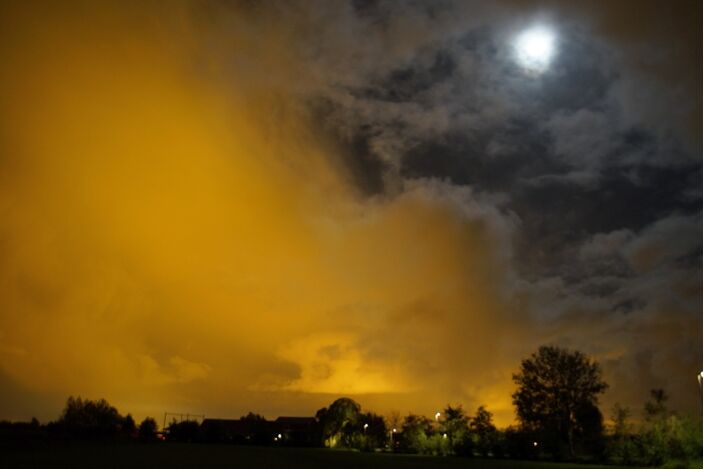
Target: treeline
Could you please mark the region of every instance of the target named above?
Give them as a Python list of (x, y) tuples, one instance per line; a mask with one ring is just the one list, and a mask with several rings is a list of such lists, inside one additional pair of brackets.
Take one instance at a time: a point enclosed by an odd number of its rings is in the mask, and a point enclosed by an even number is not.
[(417, 415), (383, 417), (372, 412), (363, 412), (361, 406), (350, 398), (341, 398), (319, 410), (314, 417), (281, 417), (271, 422), (259, 415), (250, 413), (237, 420), (216, 419), (173, 421), (158, 433), (156, 421), (148, 416), (138, 426), (130, 414), (123, 416), (104, 399), (95, 401), (70, 397), (58, 420), (43, 426), (35, 420), (28, 423), (0, 422), (0, 439), (56, 438), (63, 439), (94, 439), (155, 443), (162, 440), (173, 442), (220, 443), (289, 446), (315, 446), (372, 451), (406, 452), (426, 455), (586, 461), (630, 465), (675, 465), (686, 468), (702, 459), (702, 423), (679, 415), (668, 408), (668, 396), (662, 389), (652, 390), (640, 418), (628, 409), (618, 405), (614, 408), (610, 423), (606, 425), (598, 406), (598, 397), (607, 387), (598, 364), (579, 352), (553, 347), (543, 347), (523, 361), (513, 379), (517, 387), (512, 396), (516, 410), (517, 424), (504, 429), (495, 427), (492, 413), (483, 405), (468, 415), (460, 405), (446, 407), (431, 418)]
[(487, 456), (523, 458), (537, 456), (537, 451), (531, 451), (531, 445), (526, 441), (511, 440), (515, 448), (505, 445), (504, 433), (495, 427), (492, 420), (492, 414), (483, 407), (479, 408), (474, 416), (468, 417), (461, 406), (447, 406), (443, 411), (436, 414), (433, 419), (423, 416), (410, 414), (403, 418), (396, 416), (385, 419), (373, 413), (363, 413), (359, 404), (348, 398), (340, 398), (316, 414), (316, 420), (320, 425), (321, 443), (327, 447), (343, 447), (368, 451), (383, 449), (399, 452), (441, 456), (455, 455), (460, 456)]
[(42, 425), (34, 418), (29, 422), (0, 422), (0, 439), (5, 440), (49, 439), (65, 440), (70, 439), (79, 439), (131, 441), (138, 440), (148, 442), (156, 441), (158, 437), (158, 425), (154, 418), (147, 417), (138, 426), (130, 413), (124, 416), (104, 399), (93, 400), (70, 396), (61, 414), (57, 420)]
[(59, 419), (48, 424), (47, 429), (51, 434), (65, 435), (82, 438), (121, 437), (132, 439), (138, 438), (144, 441), (156, 441), (158, 427), (154, 418), (147, 417), (138, 426), (130, 413), (123, 417), (115, 407), (111, 406), (105, 399), (94, 401), (77, 397), (69, 397), (65, 407)]
[[(521, 423), (500, 430), (494, 425), (493, 415), (482, 405), (472, 415), (467, 415), (461, 406), (449, 406), (432, 418), (412, 414), (389, 421), (373, 414), (361, 412), (360, 405), (348, 398), (337, 399), (329, 408), (320, 410), (317, 416), (321, 426), (322, 443), (329, 447), (345, 447), (362, 450), (385, 449), (401, 452), (441, 456), (490, 457), (496, 458), (565, 460), (639, 466), (700, 467), (702, 452), (702, 424), (666, 408), (667, 395), (662, 389), (651, 390), (651, 398), (644, 407), (640, 424), (632, 423), (630, 410), (619, 405), (615, 405), (610, 421), (605, 425), (600, 413), (593, 414), (576, 429), (574, 437), (575, 453), (571, 455), (564, 450), (565, 435), (553, 432), (550, 427), (529, 426)], [(373, 421), (375, 426), (364, 427)]]

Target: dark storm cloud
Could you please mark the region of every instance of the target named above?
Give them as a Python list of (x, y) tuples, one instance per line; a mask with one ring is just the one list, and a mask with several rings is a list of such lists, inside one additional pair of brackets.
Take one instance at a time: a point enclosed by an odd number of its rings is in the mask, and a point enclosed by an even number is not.
[[(560, 33), (558, 56), (549, 70), (540, 77), (528, 77), (512, 59), (507, 25), (481, 25), (419, 47), (411, 59), (390, 67), (381, 77), (371, 76), (368, 83), (349, 88), (344, 100), (328, 101), (328, 125), (344, 129), (353, 159), (349, 164), (355, 174), (367, 167), (364, 189), (377, 193), (381, 188), (380, 170), (391, 171), (405, 179), (435, 177), (484, 190), (508, 193), (513, 197), (509, 205), (524, 222), (527, 243), (535, 247), (538, 240), (551, 252), (588, 234), (627, 227), (638, 229), (675, 210), (697, 211), (699, 187), (697, 155), (688, 154), (678, 142), (664, 138), (648, 128), (634, 126), (624, 118), (618, 93), (623, 66), (600, 38), (591, 36), (584, 27), (560, 30), (560, 21), (553, 21)], [(365, 19), (381, 8), (376, 3), (363, 9)], [(686, 194), (695, 194), (694, 200), (686, 200)]]
[(362, 124), (351, 133), (345, 132), (330, 121), (330, 117), (336, 112), (336, 106), (327, 99), (318, 99), (311, 103), (314, 125), (323, 130), (326, 138), (324, 140), (338, 157), (351, 182), (365, 195), (369, 196), (384, 193), (384, 174), (387, 170), (387, 164), (373, 153), (370, 142), (374, 137), (375, 130), (370, 125)]
[(348, 142), (365, 142), (359, 153), (366, 162), (374, 157), (388, 163), (405, 177), (445, 177), (461, 184), (483, 185), (493, 190), (511, 190), (518, 178), (532, 181), (536, 184), (564, 179), (568, 182), (594, 186), (602, 171), (616, 168), (622, 172), (635, 171), (641, 166), (687, 167), (693, 164), (693, 155), (687, 153), (677, 141), (659, 135), (653, 130), (635, 125), (623, 118), (624, 109), (619, 93), (621, 66), (601, 41), (592, 39), (584, 30), (569, 30), (560, 35), (559, 52), (553, 66), (539, 78), (527, 76), (513, 60), (507, 27), (480, 27), (461, 34), (457, 33), (419, 48), (395, 66), (386, 64), (386, 72), (376, 72), (365, 81), (359, 78), (342, 95), (331, 99), (327, 119), (349, 136)]
[[(388, 35), (400, 18), (414, 17), (418, 30), (428, 35), (399, 57), (388, 57), (366, 73), (347, 63), (347, 80), (337, 82), (326, 96), (325, 131), (347, 136), (348, 149), (357, 162), (347, 162), (353, 174), (362, 166), (371, 169), (360, 183), (367, 193), (395, 195), (410, 181), (444, 180), (448, 187), (470, 187), (481, 193), (501, 195), (501, 208), (520, 221), (510, 240), (516, 289), (532, 296), (543, 320), (567, 325), (574, 314), (597, 315), (634, 335), (633, 353), (618, 359), (620, 368), (633, 359), (632, 372), (653, 386), (662, 381), (648, 366), (653, 366), (652, 349), (635, 344), (640, 340), (670, 348), (649, 327), (621, 322), (620, 317), (640, 317), (647, 323), (668, 314), (683, 315), (683, 323), (700, 321), (701, 241), (701, 140), (690, 131), (691, 123), (698, 120), (701, 91), (689, 78), (700, 73), (699, 46), (687, 46), (693, 27), (683, 3), (663, 17), (664, 25), (658, 23), (659, 9), (650, 1), (643, 7), (647, 18), (624, 26), (614, 18), (625, 18), (636, 5), (611, 7), (606, 4), (502, 3), (473, 16), (467, 3), (444, 2), (432, 12), (425, 3), (354, 2), (354, 15), (345, 21), (364, 23), (368, 38), (381, 31)], [(511, 40), (516, 32), (535, 23), (554, 28), (558, 38), (556, 57), (546, 72), (538, 76), (527, 73), (514, 60)], [(682, 332), (690, 348), (677, 349), (695, 362), (701, 339), (697, 331)], [(553, 339), (582, 344), (575, 329)], [(615, 330), (600, 330), (603, 341), (618, 340)], [(679, 79), (667, 71), (675, 69), (690, 77)], [(463, 25), (448, 18), (472, 18)]]

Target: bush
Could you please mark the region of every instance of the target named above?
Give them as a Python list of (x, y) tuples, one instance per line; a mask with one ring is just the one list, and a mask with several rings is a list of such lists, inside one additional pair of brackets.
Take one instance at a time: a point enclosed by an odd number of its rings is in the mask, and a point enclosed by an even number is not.
[(645, 422), (634, 432), (628, 422), (629, 410), (617, 405), (614, 410), (612, 433), (608, 442), (608, 456), (610, 461), (617, 464), (661, 465), (671, 468), (701, 467), (698, 463), (701, 459), (702, 453), (701, 424), (689, 418), (679, 416), (666, 408), (667, 394), (661, 389), (651, 390), (651, 400), (644, 407)]
[(157, 425), (156, 420), (150, 417), (146, 417), (139, 425), (138, 434), (140, 440), (142, 441), (149, 442), (156, 441), (156, 437)]
[(659, 419), (646, 425), (642, 433), (643, 463), (651, 465), (660, 465), (666, 463), (673, 464), (690, 460), (701, 459), (702, 451), (701, 428), (690, 419), (672, 415), (666, 418)]
[(448, 439), (444, 436), (438, 433), (436, 433), (425, 439), (422, 444), (420, 453), (422, 454), (438, 456), (447, 456), (453, 454), (452, 448)]

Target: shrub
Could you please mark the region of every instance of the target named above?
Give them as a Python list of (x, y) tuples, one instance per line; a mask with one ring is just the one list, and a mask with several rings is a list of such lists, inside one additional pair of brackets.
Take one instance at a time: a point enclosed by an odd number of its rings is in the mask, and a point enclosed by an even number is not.
[(139, 424), (138, 435), (140, 440), (148, 442), (155, 441), (156, 439), (157, 424), (155, 420), (151, 417), (147, 417)]

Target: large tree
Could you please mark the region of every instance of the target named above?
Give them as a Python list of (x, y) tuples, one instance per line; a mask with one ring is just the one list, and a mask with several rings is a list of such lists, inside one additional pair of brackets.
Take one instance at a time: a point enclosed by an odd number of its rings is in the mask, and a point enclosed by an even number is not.
[(155, 441), (157, 436), (157, 423), (155, 419), (151, 417), (146, 417), (140, 424), (138, 430), (138, 434), (140, 439), (144, 441)]
[(512, 376), (518, 388), (512, 397), (520, 421), (524, 428), (541, 436), (547, 448), (559, 454), (564, 452), (565, 445), (570, 456), (575, 456), (575, 437), (591, 430), (594, 413), (598, 411), (598, 395), (604, 392), (608, 386), (602, 379), (602, 374), (599, 365), (580, 352), (551, 346), (542, 346), (528, 358), (522, 361), (519, 373)]
[(340, 446), (351, 447), (353, 443), (353, 435), (358, 431), (359, 423), (361, 416), (361, 406), (356, 402), (349, 398), (340, 398), (335, 401), (327, 408), (320, 409), (316, 414), (316, 419), (320, 428), (323, 442), (325, 446), (332, 447)]
[[(108, 403), (105, 399), (93, 400), (70, 396), (59, 420), (54, 424), (54, 428), (81, 437), (113, 436), (117, 434), (122, 430), (125, 420), (119, 413), (117, 409)], [(130, 415), (131, 426), (130, 430), (133, 429), (134, 423)]]
[(463, 455), (467, 455), (471, 454), (471, 443), (468, 424), (469, 420), (461, 405), (454, 407), (449, 405), (443, 410), (442, 430), (447, 436), (451, 450), (456, 454)]
[(431, 421), (427, 417), (410, 414), (404, 418), (402, 429), (402, 433), (400, 437), (400, 446), (403, 451), (421, 453), (425, 452), (428, 440), (433, 435), (433, 426)]

